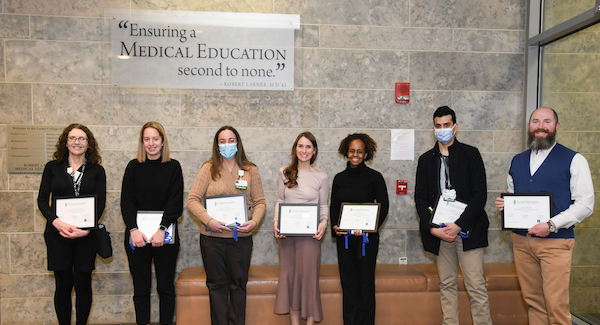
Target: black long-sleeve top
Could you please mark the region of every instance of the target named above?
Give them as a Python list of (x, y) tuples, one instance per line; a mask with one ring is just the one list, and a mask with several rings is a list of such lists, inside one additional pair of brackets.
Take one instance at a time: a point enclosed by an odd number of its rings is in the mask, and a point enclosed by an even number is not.
[(178, 217), (180, 217), (183, 211), (183, 179), (181, 166), (178, 161), (173, 159), (170, 162), (162, 163), (162, 157), (156, 160), (151, 160), (147, 159), (144, 163), (140, 163), (137, 159), (131, 160), (126, 168), (123, 179), (121, 195), (121, 210), (124, 221), (126, 225), (126, 235), (132, 229), (137, 227), (137, 211), (164, 211), (163, 217), (160, 224), (167, 227), (171, 224), (175, 223)]
[[(50, 232), (59, 233), (51, 224), (56, 218), (55, 210), (53, 206), (49, 201), (51, 195), (54, 200), (58, 197), (75, 196), (72, 177), (66, 171), (69, 163), (65, 160), (64, 162), (50, 161), (47, 163), (44, 169), (38, 195), (38, 206), (43, 216), (47, 219), (46, 232)], [(94, 164), (87, 164), (81, 182), (80, 195), (96, 195), (96, 206), (95, 217), (97, 222), (101, 216), (105, 208), (106, 198), (106, 177), (104, 168), (100, 165)]]
[(355, 168), (351, 168), (349, 161), (345, 170), (337, 174), (333, 181), (330, 206), (331, 232), (333, 237), (337, 237), (332, 226), (339, 225), (339, 221), (341, 206), (342, 202), (355, 203), (368, 203), (375, 202), (381, 204), (379, 213), (378, 228), (382, 225), (386, 218), (389, 210), (389, 200), (385, 181), (381, 173), (368, 167), (363, 163)]
[[(481, 156), (477, 148), (461, 143), (456, 138), (453, 144), (448, 148), (449, 152), (448, 160), (450, 181), (457, 194), (457, 200), (468, 204), (466, 209), (455, 223), (465, 231), (470, 231), (469, 237), (463, 240), (463, 250), (468, 250), (488, 246), (488, 234), (489, 220), (484, 209), (487, 198), (487, 191), (485, 167)], [(435, 207), (440, 194), (440, 155), (439, 146), (437, 142), (434, 147), (419, 158), (416, 176), (415, 195), (415, 200), (417, 211), (420, 221), (420, 230), (424, 249), (437, 255), (439, 253), (440, 239), (430, 233), (430, 229), (435, 226), (430, 224), (431, 215), (428, 207)]]

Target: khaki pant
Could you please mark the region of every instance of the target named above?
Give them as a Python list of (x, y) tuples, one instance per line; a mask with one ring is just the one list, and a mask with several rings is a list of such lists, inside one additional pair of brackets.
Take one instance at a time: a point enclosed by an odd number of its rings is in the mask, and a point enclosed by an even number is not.
[(529, 325), (536, 325), (561, 324), (572, 325), (569, 303), (569, 287), (571, 263), (574, 239), (550, 238), (542, 238), (518, 235), (512, 232), (514, 259), (521, 289), (525, 300), (529, 307), (528, 309)]
[(470, 298), (471, 312), (474, 325), (492, 324), (489, 307), (488, 297), (483, 274), (484, 254), (484, 248), (463, 251), (462, 237), (457, 236), (453, 243), (449, 243), (441, 240), (439, 254), (436, 260), (440, 281), (440, 296), (443, 315), (443, 325), (459, 325), (458, 286), (458, 276), (457, 261), (460, 265), (466, 289)]

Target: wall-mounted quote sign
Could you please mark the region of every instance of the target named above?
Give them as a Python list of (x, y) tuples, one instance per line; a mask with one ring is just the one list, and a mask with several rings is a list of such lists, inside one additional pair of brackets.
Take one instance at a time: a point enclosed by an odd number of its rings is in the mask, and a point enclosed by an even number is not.
[(109, 55), (112, 83), (118, 87), (159, 88), (224, 89), (269, 90), (294, 90), (294, 30), (300, 28), (300, 16), (283, 14), (237, 13), (134, 10), (106, 10), (105, 14), (109, 27), (111, 48)]
[(8, 173), (42, 173), (45, 165), (47, 161), (52, 160), (53, 153), (55, 152), (58, 139), (61, 134), (64, 127), (54, 126), (13, 125), (12, 125), (7, 126), (8, 142)]

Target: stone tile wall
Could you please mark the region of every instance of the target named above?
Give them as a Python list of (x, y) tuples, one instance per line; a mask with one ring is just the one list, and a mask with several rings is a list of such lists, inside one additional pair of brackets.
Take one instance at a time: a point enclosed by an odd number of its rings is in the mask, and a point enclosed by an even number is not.
[[(422, 251), (413, 199), (416, 161), (390, 161), (390, 128), (415, 128), (417, 156), (432, 147), (431, 116), (436, 107), (448, 104), (458, 112), (459, 140), (479, 147), (487, 168), (490, 247), (486, 251), (485, 262), (512, 262), (511, 242), (507, 233), (500, 230), (500, 217), (492, 202), (504, 188), (510, 158), (521, 150), (521, 138), (524, 35), (526, 0), (473, 0), (460, 2), (443, 0), (343, 0), (339, 1), (299, 0), (214, 1), (206, 0), (93, 0), (1, 0), (0, 31), (0, 297), (2, 324), (56, 324), (52, 301), (54, 278), (46, 269), (46, 251), (42, 236), (45, 220), (35, 206), (40, 174), (7, 174), (6, 126), (11, 124), (66, 125), (75, 121), (89, 126), (99, 140), (108, 181), (108, 201), (103, 220), (113, 235), (114, 255), (110, 260), (98, 260), (94, 278), (94, 303), (90, 323), (134, 322), (131, 281), (122, 242), (124, 228), (119, 207), (121, 180), (127, 162), (136, 156), (136, 138), (141, 124), (156, 119), (166, 127), (174, 157), (182, 163), (186, 195), (202, 163), (210, 156), (210, 143), (216, 129), (225, 123), (235, 126), (240, 132), (251, 160), (259, 167), (268, 204), (267, 216), (256, 232), (252, 264), (278, 264), (277, 246), (271, 224), (276, 198), (276, 171), (289, 162), (290, 147), (299, 131), (310, 130), (318, 137), (320, 153), (316, 166), (332, 177), (344, 168), (345, 162), (336, 152), (340, 140), (349, 133), (363, 131), (377, 139), (380, 148), (371, 166), (385, 175), (391, 201), (390, 213), (382, 231), (382, 241), (378, 258), (380, 263), (397, 263), (400, 256), (408, 256), (408, 263), (433, 263), (433, 256)], [(282, 13), (301, 14), (302, 28), (296, 32), (295, 90), (291, 92), (115, 88), (110, 84), (104, 9), (140, 9)], [(199, 248), (198, 223), (192, 220), (186, 208), (180, 222), (181, 246), (177, 270), (202, 265)], [(411, 82), (411, 104), (402, 105), (394, 103), (394, 82)], [(323, 264), (336, 264), (335, 246), (328, 233), (322, 245)], [(408, 179), (409, 195), (399, 196), (393, 191), (396, 179)], [(591, 273), (577, 272), (578, 282), (596, 280)], [(153, 298), (153, 318), (158, 319), (157, 298)]]

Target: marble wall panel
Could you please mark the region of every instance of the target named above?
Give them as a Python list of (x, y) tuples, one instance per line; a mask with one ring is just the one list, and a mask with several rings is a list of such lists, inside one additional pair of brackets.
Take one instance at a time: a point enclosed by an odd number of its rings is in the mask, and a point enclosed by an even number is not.
[(596, 1), (590, 0), (549, 0), (544, 2), (544, 29), (547, 30), (594, 7)]
[[(257, 165), (261, 179), (262, 185), (264, 191), (277, 191), (277, 187), (278, 171), (281, 166), (287, 166), (290, 162), (288, 153), (278, 152), (264, 152), (260, 154), (254, 154), (251, 161)], [(317, 164), (314, 167), (327, 173), (326, 171), (321, 168), (327, 165), (322, 163), (324, 160), (326, 155), (320, 152)], [(269, 210), (273, 207), (266, 207)]]
[[(391, 188), (388, 188), (388, 196), (390, 201), (390, 205), (388, 215), (381, 229), (392, 230), (396, 232), (399, 230), (418, 229), (419, 225), (419, 219), (416, 210), (416, 206), (414, 202), (414, 182), (408, 184), (409, 190), (408, 194), (404, 195), (397, 195), (395, 191), (395, 187)], [(393, 262), (397, 264), (397, 261)]]
[[(88, 125), (135, 125), (140, 127), (149, 120), (155, 120), (166, 126), (180, 124), (180, 96), (178, 90), (164, 89), (132, 89), (116, 88), (111, 86), (81, 85), (42, 85), (33, 85), (33, 104), (34, 120), (36, 124), (55, 125), (65, 125), (73, 122), (73, 111), (77, 111), (77, 122)], [(133, 151), (138, 149), (134, 142)]]
[(2, 83), (0, 86), (0, 107), (3, 107), (0, 111), (0, 124), (32, 124), (32, 107), (31, 98), (32, 94), (31, 85), (25, 84)]
[[(0, 150), (6, 150), (7, 148), (7, 126), (5, 125), (0, 125)], [(4, 106), (3, 104), (2, 106)]]
[(21, 234), (11, 234), (10, 239), (10, 271), (12, 275), (25, 274), (43, 274), (47, 273), (47, 260), (46, 256), (47, 252), (44, 240), (43, 235), (38, 233), (25, 233)]
[[(407, 128), (426, 129), (432, 127), (432, 115), (436, 108), (451, 103), (451, 93), (434, 91), (411, 91), (411, 101), (407, 104), (397, 104), (394, 99), (394, 90), (360, 90), (326, 89), (321, 91), (321, 104), (320, 121), (322, 127), (335, 128), (393, 128)], [(395, 83), (389, 83), (386, 87), (393, 87)]]
[(99, 19), (82, 18), (60, 17), (38, 16), (31, 16), (31, 39), (44, 40), (80, 41), (101, 41), (105, 38), (103, 26), (105, 20)]
[(80, 83), (99, 83), (106, 82), (106, 68), (103, 64), (103, 46), (99, 43), (81, 43), (46, 41), (5, 41), (6, 75), (7, 81), (35, 82), (57, 82)]
[(480, 1), (461, 1), (431, 0), (429, 1), (419, 1), (411, 3), (410, 14), (410, 25), (414, 27), (439, 27), (462, 28), (495, 29), (524, 29), (526, 20), (526, 4), (525, 0), (500, 0), (492, 2)]
[[(51, 325), (57, 323), (54, 306), (53, 297), (42, 297), (40, 298), (34, 297), (32, 298), (4, 298), (0, 299), (0, 309), (2, 316), (2, 324), (11, 325), (35, 324), (44, 325)], [(32, 312), (34, 310), (37, 312)]]
[(186, 268), (191, 267), (202, 267), (203, 265), (200, 249), (200, 235), (198, 230), (194, 231), (180, 231), (180, 250), (177, 263), (177, 271), (179, 272)]
[[(32, 191), (37, 191), (39, 188), (41, 180), (41, 174), (10, 174), (9, 181), (9, 187), (11, 190)], [(37, 199), (37, 192), (35, 196)]]
[(96, 273), (128, 273), (129, 271), (128, 260), (125, 252), (124, 243), (124, 233), (123, 229), (109, 229), (111, 233), (111, 240), (113, 251), (113, 256), (107, 259), (97, 258), (96, 263)]
[(199, 11), (233, 12), (266, 13), (273, 13), (273, 5), (272, 1), (264, 0), (223, 1), (201, 0), (180, 0), (176, 1), (160, 0), (143, 0), (132, 2), (132, 9), (170, 10)]
[[(399, 264), (399, 257), (407, 257), (407, 249), (408, 243), (406, 235), (406, 231), (393, 229), (382, 229), (380, 232), (380, 239), (379, 250), (377, 258), (377, 264)], [(408, 264), (414, 264), (409, 259)]]
[(453, 50), (458, 51), (491, 52), (522, 53), (524, 52), (525, 40), (525, 32), (521, 30), (517, 31), (492, 30), (453, 29)]
[[(579, 140), (579, 134), (581, 133), (575, 131), (571, 132), (567, 131), (565, 132), (561, 131), (557, 133), (556, 140), (563, 145), (576, 151), (580, 151), (579, 149), (581, 145), (578, 140)], [(527, 145), (527, 139), (524, 139), (525, 144)], [(583, 154), (588, 154), (585, 152), (580, 152)]]
[(104, 8), (117, 9), (130, 9), (130, 3), (118, 0), (88, 0), (76, 1), (50, 0), (41, 2), (34, 0), (3, 0), (3, 12), (8, 13), (34, 14), (45, 15), (78, 16), (95, 17), (100, 17), (104, 15)]
[(334, 239), (332, 239), (331, 235), (328, 230), (323, 237), (321, 247), (321, 265), (334, 265), (338, 264), (337, 253), (336, 243)]
[(575, 150), (582, 153), (596, 153), (600, 152), (600, 142), (599, 144), (600, 137), (600, 133), (596, 132), (577, 132), (577, 147), (573, 148)]
[(388, 89), (392, 87), (400, 80), (408, 80), (408, 62), (409, 56), (407, 52), (387, 50), (327, 50), (304, 48), (296, 52), (296, 66), (295, 81), (297, 87), (318, 88)]
[(597, 28), (595, 29), (590, 28), (578, 32), (544, 47), (544, 53), (591, 53), (600, 53), (600, 33)]
[(295, 47), (319, 47), (320, 39), (320, 27), (313, 25), (301, 25), (300, 29), (295, 30)]
[(4, 42), (0, 42), (0, 59), (1, 57), (0, 64), (0, 80), (6, 81), (5, 80), (6, 75), (5, 70), (5, 57)]
[(595, 200), (594, 211), (592, 215), (588, 217), (581, 223), (576, 225), (576, 227), (581, 228), (600, 228), (600, 195), (596, 191), (595, 196)]
[(590, 167), (591, 173), (595, 191), (599, 191), (600, 189), (600, 154), (594, 154), (584, 153), (583, 155), (587, 160)]
[(448, 29), (404, 28), (381, 27), (325, 25), (320, 28), (320, 47), (325, 48), (351, 48), (374, 49), (403, 50), (444, 51), (448, 51), (452, 50), (452, 30)]
[(419, 230), (407, 230), (405, 231), (397, 231), (395, 236), (400, 236), (402, 232), (404, 232), (405, 241), (406, 245), (406, 251), (408, 260), (408, 264), (427, 264), (434, 263), (434, 254), (424, 251), (421, 239)]
[(575, 227), (575, 245), (573, 251), (573, 256), (572, 261), (573, 265), (583, 264), (584, 265), (600, 265), (600, 256), (597, 254), (592, 254), (589, 252), (597, 252), (600, 247), (600, 243), (598, 240), (598, 229), (593, 229), (579, 228)]
[(598, 313), (598, 307), (600, 304), (600, 287), (571, 287), (569, 291), (570, 301), (570, 306), (571, 312), (580, 313)]
[(3, 298), (36, 297), (53, 297), (55, 289), (55, 283), (54, 276), (50, 272), (46, 274), (34, 275), (4, 275), (0, 277), (2, 285), (0, 288), (0, 293)]
[(558, 92), (597, 92), (599, 89), (598, 85), (600, 82), (600, 54), (548, 54), (544, 56), (543, 67), (543, 71), (545, 78), (544, 90)]
[(457, 122), (461, 129), (484, 130), (511, 130), (516, 131), (521, 130), (522, 124), (522, 110), (523, 94), (520, 92), (453, 92), (452, 100), (453, 108), (457, 114)]
[[(176, 151), (187, 150), (202, 151), (210, 156), (212, 152), (212, 145), (215, 134), (220, 127), (217, 126), (213, 127), (191, 127), (183, 128), (177, 127), (166, 128), (169, 144), (171, 151), (178, 150)], [(195, 164), (198, 165), (198, 169), (203, 161), (200, 161)], [(247, 151), (248, 144), (244, 143), (244, 147)], [(243, 141), (246, 137), (242, 134), (241, 135)], [(261, 130), (267, 130), (263, 129), (258, 129)]]
[(600, 287), (600, 266), (573, 266), (571, 270), (571, 287)]
[(501, 230), (488, 230), (488, 246), (485, 250), (484, 257), (484, 263), (513, 263), (514, 259), (512, 251), (512, 242), (510, 238), (510, 232)]
[[(9, 260), (10, 254), (10, 234), (4, 234), (0, 233), (0, 275), (6, 275), (10, 273), (10, 258)], [(0, 289), (5, 286), (4, 285), (0, 285)], [(0, 283), (4, 283), (3, 281)]]
[(494, 131), (494, 152), (509, 152), (518, 153), (522, 151), (522, 133), (519, 129), (519, 131)]
[(475, 147), (482, 153), (489, 153), (494, 151), (494, 144), (493, 131), (470, 131), (460, 130), (461, 124), (457, 122), (459, 126), (459, 132), (455, 137), (461, 142)]
[(181, 108), (182, 126), (205, 126), (224, 125), (266, 127), (275, 127), (281, 125), (286, 125), (292, 127), (314, 127), (318, 125), (318, 90), (303, 90), (297, 89), (293, 91), (274, 91), (266, 93), (262, 91), (247, 91), (215, 90), (211, 91), (199, 90), (190, 90), (182, 91), (182, 103)]
[(9, 175), (7, 171), (7, 150), (3, 149), (4, 150), (0, 150), (0, 190), (7, 190), (9, 185)]
[(126, 151), (106, 150), (102, 150), (103, 165), (106, 173), (107, 187), (107, 191), (120, 191), (122, 186), (122, 180), (126, 166), (130, 160), (136, 157), (136, 151)]
[(511, 161), (515, 154), (513, 153), (483, 153), (482, 156), (486, 169), (487, 182), (487, 186), (489, 191), (496, 191), (500, 192), (507, 188), (506, 178), (508, 174), (508, 170), (510, 166)]
[(25, 39), (29, 38), (30, 34), (29, 27), (29, 17), (24, 15), (12, 15), (0, 14), (0, 38), (15, 39)]
[[(268, 223), (266, 220), (262, 223), (267, 227), (261, 227), (266, 230), (257, 231), (253, 236), (253, 251), (251, 259), (251, 265), (279, 265), (279, 241), (284, 239), (276, 239), (274, 236), (272, 218), (269, 218)], [(329, 238), (329, 233), (325, 233), (323, 241)]]
[(34, 231), (34, 217), (33, 219), (34, 206), (37, 206), (33, 197), (33, 193), (29, 192), (5, 192), (0, 197), (0, 214), (3, 218), (0, 218), (0, 228), (2, 232), (30, 232)]
[[(92, 131), (97, 142), (103, 151), (108, 150), (128, 150), (128, 152), (137, 151), (139, 138), (139, 134), (141, 129), (141, 124), (139, 127), (127, 126), (103, 127), (105, 126), (94, 126)], [(169, 140), (171, 139), (169, 130), (167, 129), (167, 135)], [(173, 146), (171, 141), (169, 141), (170, 149), (173, 150)], [(133, 155), (131, 159), (135, 158)]]
[(598, 92), (600, 89), (596, 89), (596, 92), (586, 93), (577, 91), (572, 93), (558, 92), (547, 93), (548, 95), (543, 96), (542, 106), (551, 107), (556, 110), (559, 115), (560, 127), (561, 134), (564, 131), (577, 131), (584, 130), (595, 131), (600, 123), (600, 114), (591, 114), (583, 113), (595, 109), (597, 105)]
[[(94, 297), (92, 309), (90, 313), (89, 322), (91, 324), (110, 324), (135, 323), (135, 313), (132, 296), (133, 294), (128, 295), (95, 295)], [(151, 296), (151, 316), (151, 320), (158, 320), (158, 308), (157, 299), (152, 299), (157, 297)]]
[[(183, 176), (184, 180), (184, 189), (188, 190), (192, 187), (198, 173), (203, 163), (211, 158), (211, 153), (206, 151), (199, 152), (195, 151), (172, 151), (171, 153), (172, 157), (180, 162), (182, 169)], [(187, 196), (184, 198), (187, 199)]]
[(301, 15), (303, 23), (308, 24), (328, 24), (351, 25), (403, 26), (409, 26), (409, 1), (403, 0), (399, 1), (391, 0), (347, 0), (336, 2), (319, 1), (319, 0), (296, 1), (274, 0), (274, 12), (278, 13), (297, 14)]
[(128, 270), (127, 272), (102, 273), (98, 272), (94, 272), (92, 279), (92, 290), (95, 295), (131, 295), (133, 292), (133, 285), (132, 278)]
[(489, 229), (497, 230), (502, 229), (501, 213), (495, 206), (495, 202), (496, 198), (500, 197), (501, 192), (493, 192), (489, 191), (487, 197), (485, 208), (486, 213), (487, 213), (490, 224)]
[(521, 91), (523, 79), (523, 55), (519, 54), (462, 53), (454, 52), (410, 52), (410, 74), (411, 88), (426, 90), (474, 90), (497, 91)]

